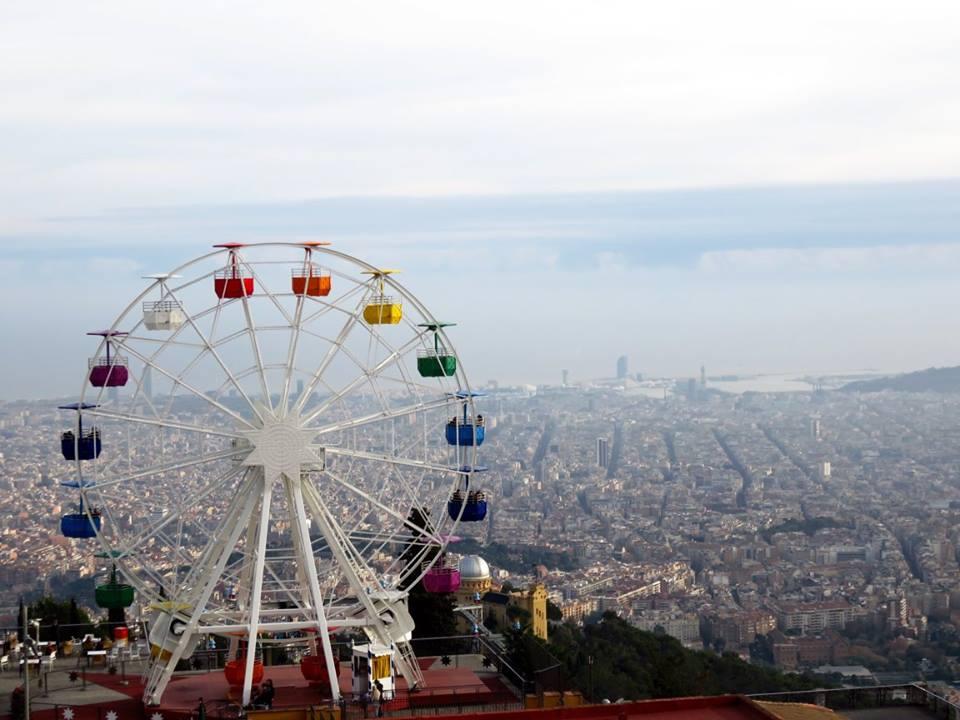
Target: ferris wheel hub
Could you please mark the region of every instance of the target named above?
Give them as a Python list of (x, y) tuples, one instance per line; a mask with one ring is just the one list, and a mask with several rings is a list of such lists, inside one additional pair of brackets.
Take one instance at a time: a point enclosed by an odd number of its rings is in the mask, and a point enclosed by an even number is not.
[(303, 428), (298, 414), (278, 416), (273, 410), (261, 407), (259, 412), (263, 422), (257, 429), (243, 432), (244, 436), (253, 448), (249, 454), (243, 459), (242, 464), (249, 466), (262, 466), (265, 480), (268, 484), (285, 476), (291, 480), (300, 480), (302, 470), (319, 470), (324, 468), (324, 448), (310, 445), (317, 431)]

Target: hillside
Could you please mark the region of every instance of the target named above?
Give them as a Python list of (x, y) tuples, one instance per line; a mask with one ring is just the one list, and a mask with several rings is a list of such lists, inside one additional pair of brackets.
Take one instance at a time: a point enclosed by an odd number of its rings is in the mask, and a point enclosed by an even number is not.
[[(548, 650), (561, 664), (564, 685), (578, 689), (595, 699), (636, 699), (736, 693), (755, 693), (799, 690), (822, 687), (823, 683), (809, 676), (791, 675), (745, 662), (732, 653), (720, 655), (703, 651), (688, 650), (673, 638), (664, 634), (640, 631), (609, 612), (600, 622), (580, 628), (570, 624), (552, 628)], [(538, 668), (546, 667), (542, 644), (528, 635), (520, 637), (512, 635), (513, 658), (532, 678)]]
[(894, 376), (849, 383), (841, 387), (840, 391), (867, 392), (878, 392), (886, 390), (905, 392), (928, 392), (948, 394), (960, 392), (960, 367), (947, 367), (945, 368), (930, 368), (925, 370)]

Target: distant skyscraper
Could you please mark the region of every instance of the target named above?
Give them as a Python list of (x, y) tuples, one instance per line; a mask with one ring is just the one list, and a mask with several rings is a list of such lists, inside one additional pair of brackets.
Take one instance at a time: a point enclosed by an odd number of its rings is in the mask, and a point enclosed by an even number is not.
[(818, 464), (817, 469), (820, 480), (825, 482), (829, 480), (831, 476), (831, 463), (828, 461), (823, 461)]
[(298, 398), (302, 396), (304, 391), (304, 383), (303, 379), (298, 379), (296, 387), (297, 396)]
[(597, 438), (596, 462), (600, 468), (606, 469), (608, 465), (608, 441), (604, 438)]
[(628, 366), (629, 363), (627, 355), (623, 355), (618, 358), (617, 363), (617, 379), (626, 379), (629, 371)]
[(706, 388), (706, 375), (705, 366), (701, 364), (700, 373), (700, 382), (701, 388)]
[(142, 380), (142, 391), (145, 398), (151, 400), (153, 396), (152, 379), (152, 366), (147, 365), (144, 370)]
[(812, 418), (810, 422), (810, 432), (812, 440), (819, 441), (821, 438), (821, 422), (819, 418)]
[(116, 386), (109, 386), (108, 397), (109, 402), (113, 405), (117, 405), (119, 402), (119, 388)]
[(562, 371), (562, 385), (566, 387), (568, 384), (569, 374), (569, 370), (565, 369), (563, 370)]

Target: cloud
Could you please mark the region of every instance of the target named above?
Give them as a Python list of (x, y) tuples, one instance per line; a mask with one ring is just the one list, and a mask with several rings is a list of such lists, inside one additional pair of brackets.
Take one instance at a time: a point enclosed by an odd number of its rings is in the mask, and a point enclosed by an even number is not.
[(949, 271), (960, 269), (960, 244), (929, 244), (925, 245), (879, 245), (864, 247), (790, 248), (766, 248), (734, 249), (706, 252), (701, 255), (697, 267), (702, 272), (714, 274), (745, 273), (797, 273), (808, 272), (839, 273), (885, 271)]
[(587, 1), (464, 4), (417, 2), (322, 6), (307, 0), (273, 3), (268, 10), (255, 3), (176, 2), (157, 8), (118, 0), (84, 3), (37, 0), (0, 9), (3, 153), (6, 172), (0, 179), (0, 205), (18, 208), (19, 224), (50, 212), (82, 212), (135, 204), (176, 204), (289, 200), (326, 195), (493, 193), (596, 190), (946, 176), (958, 167), (960, 110), (953, 87), (960, 56), (953, 29), (960, 24), (960, 4), (937, 1), (911, 12), (863, 0), (810, 2), (792, 10), (757, 0), (736, 0), (725, 4), (606, 2), (602, 11)]

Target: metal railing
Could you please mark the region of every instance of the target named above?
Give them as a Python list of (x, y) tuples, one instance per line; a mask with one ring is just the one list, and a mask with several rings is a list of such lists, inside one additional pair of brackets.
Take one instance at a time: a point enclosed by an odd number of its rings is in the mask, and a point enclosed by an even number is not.
[(162, 301), (144, 301), (142, 304), (142, 310), (146, 312), (170, 312), (183, 309), (182, 304), (178, 301), (164, 300)]
[(111, 355), (109, 359), (105, 356), (100, 356), (88, 359), (88, 367), (91, 369), (95, 367), (128, 367), (129, 361), (128, 357), (117, 355)]

